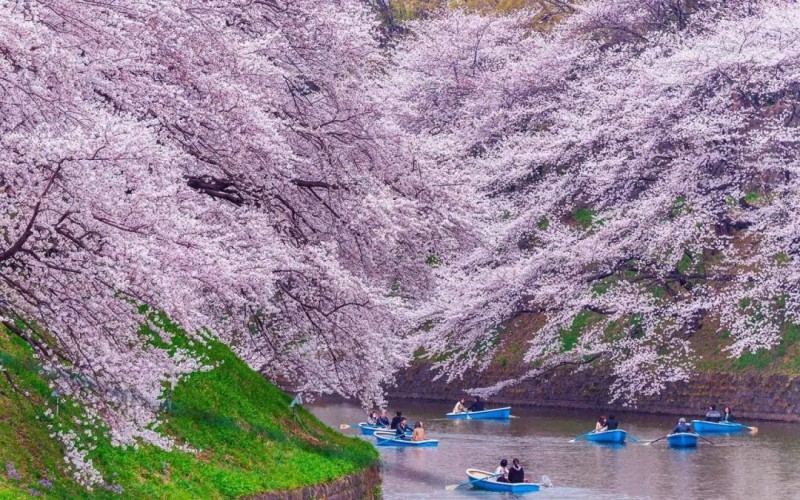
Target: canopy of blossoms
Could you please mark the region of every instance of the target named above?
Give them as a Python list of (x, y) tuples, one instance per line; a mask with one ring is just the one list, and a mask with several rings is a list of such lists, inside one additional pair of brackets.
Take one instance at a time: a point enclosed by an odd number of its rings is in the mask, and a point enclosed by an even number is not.
[[(713, 320), (731, 336), (729, 355), (775, 346), (785, 323), (798, 320), (798, 130), (800, 123), (800, 4), (783, 0), (698, 1), (634, 0), (559, 2), (566, 17), (549, 31), (536, 30), (537, 10), (501, 15), (450, 10), (397, 26), (387, 11), (355, 0), (234, 2), (209, 0), (136, 3), (31, 0), (5, 3), (0, 17), (0, 312), (5, 324), (28, 342), (55, 376), (56, 389), (84, 401), (123, 445), (143, 440), (171, 447), (154, 428), (165, 386), (204, 365), (188, 351), (165, 352), (140, 334), (142, 304), (163, 312), (191, 333), (205, 331), (229, 344), (256, 369), (290, 389), (325, 391), (381, 402), (383, 390), (419, 347), (439, 356), (442, 373), (450, 377), (489, 364), (500, 326), (521, 313), (534, 313), (545, 319), (526, 347), (532, 377), (554, 365), (606, 359), (617, 375), (613, 396), (627, 402), (690, 376), (694, 358), (689, 340), (701, 321)], [(559, 333), (587, 311), (594, 321), (567, 350)]]

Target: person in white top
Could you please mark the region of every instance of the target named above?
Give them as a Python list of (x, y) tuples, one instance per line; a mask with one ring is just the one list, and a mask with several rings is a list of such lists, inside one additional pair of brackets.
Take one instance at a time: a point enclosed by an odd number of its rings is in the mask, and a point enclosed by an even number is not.
[(495, 475), (497, 475), (496, 480), (498, 482), (508, 482), (508, 463), (507, 459), (502, 459), (499, 466), (495, 469)]
[(606, 422), (607, 424), (607, 419), (605, 415), (601, 415), (598, 419), (594, 432), (599, 432), (607, 430), (607, 429)]
[(461, 398), (456, 404), (454, 408), (452, 413), (463, 413), (467, 411), (466, 407), (465, 406), (465, 399)]

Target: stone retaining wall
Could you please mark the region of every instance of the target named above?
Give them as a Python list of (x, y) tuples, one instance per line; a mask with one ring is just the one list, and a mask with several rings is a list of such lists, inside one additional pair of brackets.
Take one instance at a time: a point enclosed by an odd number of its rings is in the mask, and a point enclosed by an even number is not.
[[(792, 378), (780, 375), (766, 376), (740, 373), (716, 374), (704, 373), (696, 374), (690, 382), (670, 384), (661, 395), (641, 398), (634, 408), (608, 404), (610, 397), (608, 389), (612, 380), (609, 374), (594, 370), (586, 370), (576, 373), (572, 369), (563, 368), (537, 379), (527, 380), (503, 390), (489, 401), (494, 404), (570, 409), (591, 409), (674, 415), (691, 417), (702, 414), (711, 402), (719, 406), (730, 405), (736, 418), (782, 421), (800, 421), (800, 377)], [(466, 374), (465, 379), (447, 384), (441, 381), (430, 382), (434, 375), (428, 364), (420, 363), (403, 372), (397, 380), (397, 388), (390, 390), (390, 397), (394, 398), (452, 402), (464, 395), (464, 389), (488, 386), (510, 376), (507, 372), (497, 376), (487, 372), (480, 376)]]
[(249, 500), (377, 500), (380, 496), (381, 477), (379, 467), (374, 465), (361, 472), (340, 478), (335, 481), (293, 490), (272, 492), (246, 497)]

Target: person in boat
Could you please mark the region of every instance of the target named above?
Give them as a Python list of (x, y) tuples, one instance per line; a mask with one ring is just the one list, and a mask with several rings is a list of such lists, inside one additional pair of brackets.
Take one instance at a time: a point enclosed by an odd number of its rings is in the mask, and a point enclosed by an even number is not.
[(376, 425), (382, 427), (390, 427), (391, 424), (389, 418), (388, 418), (386, 410), (382, 410), (381, 413), (380, 417), (376, 420)]
[(401, 411), (397, 411), (395, 417), (393, 417), (390, 425), (390, 429), (395, 430), (400, 422), (403, 420), (402, 413)]
[(456, 404), (453, 409), (453, 413), (463, 413), (467, 411), (467, 409), (465, 406), (465, 398), (461, 398)]
[(512, 466), (508, 470), (508, 483), (522, 483), (526, 482), (524, 475), (524, 470), (520, 463), (519, 459), (514, 458), (512, 462)]
[(722, 421), (730, 423), (731, 422), (733, 422), (733, 416), (730, 407), (726, 406), (724, 409), (723, 418), (722, 416)]
[(369, 415), (367, 419), (367, 424), (371, 426), (377, 426), (378, 418), (377, 412), (373, 410), (369, 414)]
[(414, 425), (414, 428), (412, 434), (412, 441), (422, 441), (426, 440), (425, 432), (421, 421), (417, 421)]
[(499, 482), (505, 482), (505, 483), (509, 482), (508, 475), (509, 472), (507, 459), (502, 459), (499, 466), (495, 469), (496, 481)]
[(618, 429), (619, 423), (614, 414), (609, 414), (609, 415), (606, 421), (606, 430), (614, 430)]
[(476, 396), (475, 399), (468, 409), (468, 411), (473, 412), (481, 411), (485, 411), (485, 407), (483, 402), (480, 397)]
[(601, 415), (596, 423), (595, 430), (595, 432), (601, 432), (606, 430), (606, 424), (607, 418), (605, 415)]
[(718, 423), (722, 418), (720, 414), (716, 409), (716, 405), (711, 403), (709, 410), (706, 414), (705, 419), (706, 421)]
[(682, 417), (678, 420), (678, 424), (674, 427), (672, 433), (685, 433), (692, 432), (691, 426), (690, 425), (686, 423), (686, 419)]
[(402, 417), (400, 422), (397, 425), (395, 429), (395, 434), (396, 438), (400, 438), (405, 439), (405, 437), (407, 426), (407, 419), (404, 417)]

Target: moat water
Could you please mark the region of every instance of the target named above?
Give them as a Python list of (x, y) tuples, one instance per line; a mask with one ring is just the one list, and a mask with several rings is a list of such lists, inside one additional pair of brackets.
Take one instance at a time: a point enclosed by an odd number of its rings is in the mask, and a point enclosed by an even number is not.
[[(390, 401), (390, 412), (401, 410), (411, 421), (422, 420), (429, 438), (439, 439), (438, 448), (378, 447), (382, 461), (384, 498), (391, 499), (517, 498), (510, 495), (482, 491), (463, 486), (453, 491), (446, 491), (445, 486), (466, 481), (465, 469), (472, 468), (493, 471), (502, 458), (519, 458), (529, 478), (536, 482), (545, 474), (554, 486), (524, 496), (533, 499), (761, 499), (800, 498), (800, 424), (761, 422), (743, 422), (758, 427), (758, 434), (704, 435), (715, 444), (701, 441), (696, 449), (669, 449), (664, 440), (648, 445), (630, 442), (623, 445), (602, 445), (581, 440), (570, 444), (571, 439), (592, 429), (597, 416), (595, 412), (569, 412), (514, 408), (510, 421), (446, 420), (444, 414), (452, 410), (452, 405), (406, 401)], [(676, 423), (676, 418), (617, 413), (622, 428), (644, 441), (663, 437)], [(362, 410), (354, 404), (321, 402), (309, 408), (323, 421), (337, 429), (341, 423), (353, 424), (365, 419)], [(358, 429), (342, 431), (357, 436)], [(363, 436), (367, 441), (376, 442), (372, 436)], [(699, 416), (686, 415), (688, 421)]]

